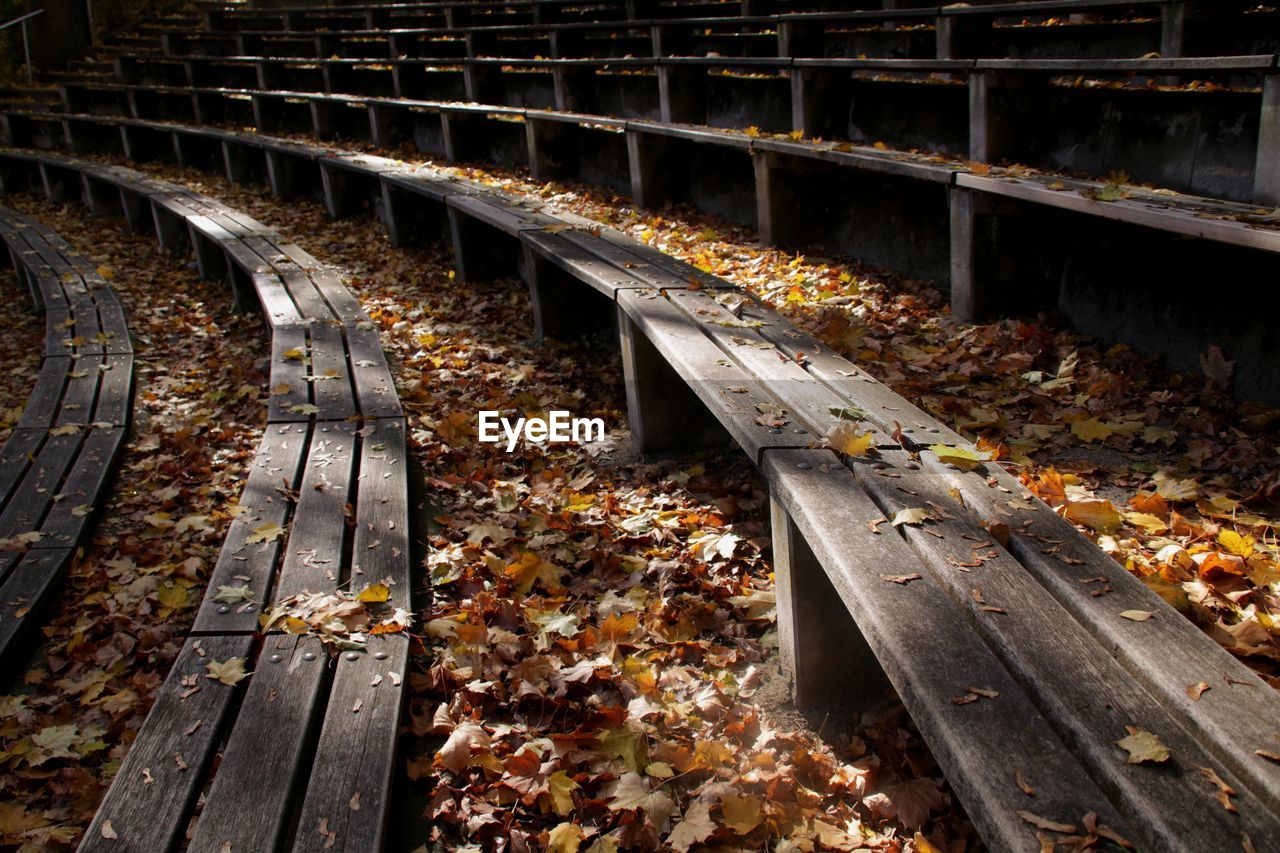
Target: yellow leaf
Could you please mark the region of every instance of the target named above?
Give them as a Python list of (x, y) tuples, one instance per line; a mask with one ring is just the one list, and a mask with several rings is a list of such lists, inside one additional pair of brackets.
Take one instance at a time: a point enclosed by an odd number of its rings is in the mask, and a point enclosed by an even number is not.
[(548, 793), (551, 798), (553, 808), (558, 815), (564, 816), (569, 814), (574, 808), (573, 792), (581, 787), (561, 769), (547, 777), (548, 787)]
[(828, 446), (840, 453), (850, 456), (865, 456), (872, 448), (874, 435), (870, 432), (861, 432), (855, 424), (847, 421), (841, 421), (831, 427), (826, 436)]
[(969, 471), (991, 459), (991, 453), (967, 447), (937, 444), (930, 446), (929, 450), (935, 453), (943, 464), (952, 464), (964, 471)]
[(157, 599), (161, 605), (175, 610), (183, 608), (187, 605), (187, 590), (179, 585), (169, 583), (161, 586), (157, 591)]
[(272, 523), (267, 523), (253, 528), (253, 532), (250, 536), (246, 538), (246, 544), (266, 543), (283, 537), (284, 533), (284, 529), (279, 525)]
[(1122, 517), (1118, 510), (1106, 499), (1087, 499), (1079, 501), (1069, 501), (1065, 513), (1067, 519), (1085, 526), (1100, 533), (1109, 534), (1115, 532), (1120, 526), (1122, 522)]
[(760, 823), (762, 816), (761, 800), (756, 796), (750, 794), (742, 796), (725, 796), (720, 801), (723, 817), (722, 824), (740, 834), (745, 835)]
[(1071, 424), (1071, 432), (1078, 438), (1087, 443), (1101, 440), (1105, 441), (1114, 431), (1110, 427), (1094, 418), (1076, 421)]
[(753, 125), (748, 127), (745, 131), (745, 135), (749, 137), (755, 138), (760, 136), (761, 134), (759, 127)]
[(1129, 727), (1130, 734), (1116, 743), (1129, 754), (1126, 763), (1135, 764), (1147, 762), (1152, 763), (1162, 763), (1168, 760), (1171, 754), (1167, 746), (1162, 743), (1157, 735), (1142, 729)]
[(1219, 532), (1218, 542), (1232, 554), (1245, 558), (1250, 557), (1254, 552), (1255, 539), (1251, 536), (1245, 536), (1231, 530), (1224, 529)]
[(379, 582), (368, 586), (358, 593), (357, 600), (361, 602), (372, 603), (379, 603), (388, 601), (390, 596), (390, 591), (386, 584)]
[(272, 395), (281, 396), (290, 394), (292, 390), (291, 386), (287, 383), (280, 383), (270, 388), (270, 392)]
[(114, 274), (113, 270), (105, 266), (99, 266), (97, 269), (98, 274), (105, 280), (110, 281), (114, 279)]
[(547, 853), (577, 853), (581, 843), (583, 835), (582, 829), (573, 823), (565, 822), (558, 825), (550, 831), (546, 849)]
[(50, 429), (49, 434), (53, 436), (65, 436), (78, 434), (82, 429), (82, 425), (76, 424), (67, 424), (63, 426)]
[(207, 678), (233, 687), (249, 675), (244, 669), (245, 659), (241, 657), (237, 657), (221, 662), (211, 659), (207, 661), (206, 666), (208, 671)]
[(282, 353), (282, 357), (286, 360), (296, 360), (300, 361), (304, 359), (305, 354), (302, 348), (294, 347)]
[(1131, 512), (1125, 512), (1123, 515), (1124, 520), (1133, 526), (1141, 529), (1150, 534), (1158, 534), (1164, 532), (1168, 527), (1167, 523), (1158, 517), (1149, 513)]

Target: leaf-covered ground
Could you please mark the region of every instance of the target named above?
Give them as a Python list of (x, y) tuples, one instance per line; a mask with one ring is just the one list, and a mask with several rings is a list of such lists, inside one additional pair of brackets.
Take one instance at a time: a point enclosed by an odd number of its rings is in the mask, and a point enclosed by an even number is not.
[[(0, 271), (0, 291), (5, 295), (0, 301), (0, 327), (6, 331), (0, 338), (0, 363), (4, 366), (0, 373), (0, 443), (7, 440), (21, 416), (27, 396), (34, 385), (42, 362), (44, 327), (43, 319), (33, 307), (25, 285), (19, 281), (13, 269)], [(0, 253), (8, 252), (0, 246)]]
[[(34, 851), (61, 848), (78, 838), (146, 715), (154, 689), (160, 684), (182, 644), (216, 555), (264, 420), (265, 352), (263, 328), (235, 315), (225, 285), (199, 282), (187, 260), (161, 254), (152, 235), (130, 236), (115, 222), (91, 219), (79, 205), (57, 207), (30, 195), (7, 195), (3, 203), (43, 221), (67, 239), (77, 251), (98, 263), (126, 306), (137, 352), (134, 428), (108, 499), (99, 511), (92, 538), (42, 623), (45, 642), (28, 666), (0, 698), (0, 846)], [(5, 365), (21, 365), (28, 381), (7, 375), (0, 387), (0, 411), (8, 423), (20, 413), (35, 378), (28, 371), (38, 364), (43, 325), (11, 276), (1, 277), (0, 326), (18, 333), (4, 336)]]

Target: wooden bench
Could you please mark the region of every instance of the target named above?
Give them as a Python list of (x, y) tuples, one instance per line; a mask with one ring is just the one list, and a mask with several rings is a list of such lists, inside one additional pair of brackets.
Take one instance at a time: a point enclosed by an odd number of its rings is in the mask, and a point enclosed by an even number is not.
[[(164, 246), (193, 249), (205, 275), (229, 275), (245, 308), (250, 299), (260, 307), (271, 333), (271, 389), (267, 426), (216, 565), (193, 629), (81, 846), (85, 850), (165, 850), (180, 845), (202, 791), (209, 785), (192, 840), (193, 849), (272, 849), (292, 837), (295, 849), (379, 849), (385, 825), (410, 640), (402, 634), (373, 635), (333, 656), (315, 636), (271, 633), (259, 639), (259, 614), (291, 596), (386, 583), (388, 608), (411, 612), (405, 424), (377, 332), (336, 271), (275, 235), (264, 225), (214, 200), (129, 170), (55, 155), (3, 151), (0, 156), (4, 190), (42, 185), (52, 200), (82, 199), (94, 213), (122, 215), (134, 230), (154, 228)], [(210, 663), (241, 657), (254, 673), (246, 689), (208, 678)]]
[(35, 220), (0, 207), (0, 237), (6, 249), (4, 255), (35, 306), (46, 315), (42, 365), (23, 414), (0, 451), (0, 668), (17, 672), (43, 606), (56, 593), (60, 581), (87, 535), (114, 471), (130, 428), (133, 384), (133, 352), (122, 305), (94, 264), (75, 252), (61, 237)]
[[(773, 496), (782, 655), (802, 703), (874, 688), (880, 669), (897, 690), (989, 845), (1001, 849), (1035, 849), (1037, 822), (1052, 821), (1090, 832), (1090, 812), (1114, 834), (1151, 849), (1226, 849), (1248, 837), (1255, 846), (1280, 836), (1280, 767), (1254, 753), (1272, 748), (1280, 696), (995, 465), (959, 472), (926, 448), (962, 444), (962, 438), (745, 294), (707, 278), (690, 287), (690, 267), (577, 217), (554, 217), (514, 199), (388, 160), (316, 150), (316, 158), (349, 175), (345, 193), (382, 199), (385, 206), (330, 202), (332, 213), (379, 212), (399, 238), (451, 240), (466, 279), (514, 270), (527, 279), (542, 326), (584, 330), (584, 306), (597, 299), (615, 315), (632, 428), (647, 454), (732, 438), (766, 474)], [(878, 453), (867, 459), (846, 459), (820, 447), (819, 437), (846, 411), (857, 407)], [(1129, 725), (1154, 733), (1173, 750), (1168, 763), (1131, 765), (1118, 745)], [(438, 227), (405, 232), (400, 214), (426, 206)], [(1201, 768), (1208, 768), (1232, 788), (1235, 813), (1223, 809)], [(887, 520), (903, 509), (928, 510), (921, 522), (893, 527)], [(1215, 688), (1193, 702), (1185, 688), (1211, 677)], [(1004, 546), (983, 525), (998, 521), (1010, 529)], [(1105, 577), (1109, 592), (1097, 597), (1087, 580)], [(1120, 616), (1131, 609), (1155, 614), (1141, 623)], [(475, 264), (479, 250), (508, 264)], [(330, 179), (320, 190), (328, 196), (339, 186)]]

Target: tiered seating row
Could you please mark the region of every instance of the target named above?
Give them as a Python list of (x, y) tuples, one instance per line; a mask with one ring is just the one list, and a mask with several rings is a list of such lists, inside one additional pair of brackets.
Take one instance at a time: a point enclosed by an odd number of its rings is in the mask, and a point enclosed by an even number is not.
[[(1253, 56), (1117, 60), (1010, 60), (775, 59), (711, 57), (588, 59), (449, 58), (370, 61), (338, 59), (298, 60), (258, 57), (117, 58), (114, 82), (90, 77), (63, 85), (65, 109), (75, 112), (115, 112), (148, 118), (172, 109), (193, 91), (241, 90), (270, 98), (316, 92), (346, 98), (469, 103), (782, 133), (923, 151), (988, 163), (1008, 162), (1102, 176), (1115, 171), (1174, 190), (1255, 203), (1280, 201), (1280, 175), (1269, 156), (1280, 129), (1272, 104), (1280, 98), (1280, 68), (1273, 53)], [(1225, 85), (1154, 91), (1144, 84), (1166, 79), (1186, 82), (1211, 80)], [(197, 103), (206, 120), (218, 118), (216, 96)], [(1046, 129), (1041, 135), (1018, 132), (1028, 124)], [(1078, 85), (1085, 78), (1100, 85)]]
[[(517, 201), (382, 158), (336, 154), (260, 136), (169, 128), (193, 141), (220, 138), (224, 158), (213, 166), (260, 161), (256, 174), (271, 176), (271, 160), (292, 161), (293, 192), (321, 192), (334, 216), (366, 209), (382, 217), (396, 243), (443, 237), (452, 243), (463, 280), (519, 272), (531, 288), (535, 319), (545, 334), (580, 332), (616, 316), (632, 426), (645, 451), (691, 448), (726, 431), (768, 474), (774, 499), (783, 655), (804, 701), (883, 666), (990, 845), (1009, 850), (1030, 844), (1036, 830), (1018, 812), (1075, 824), (1090, 810), (1118, 833), (1155, 849), (1207, 849), (1275, 836), (1280, 827), (1280, 768), (1253, 754), (1271, 738), (1280, 697), (996, 466), (960, 473), (924, 448), (933, 444), (960, 444), (961, 438), (765, 307), (718, 281), (686, 266), (584, 219), (548, 216)], [(862, 408), (878, 457), (848, 460), (813, 446), (841, 409)], [(1177, 758), (1168, 765), (1127, 765), (1115, 744), (1130, 724), (1158, 734)], [(1220, 808), (1198, 767), (1212, 767), (1236, 792), (1237, 815)], [(933, 507), (922, 527), (898, 531), (884, 522), (902, 508)], [(1193, 702), (1185, 690), (1207, 672), (1225, 674), (1223, 684)], [(1006, 518), (1010, 544), (1003, 548), (981, 524)], [(1094, 597), (1082, 579), (1107, 576), (1112, 592)], [(1038, 790), (1033, 804), (1015, 782), (1015, 768)], [(1119, 615), (1132, 608), (1156, 614), (1140, 624)]]
[[(833, 11), (788, 11), (772, 14), (738, 14), (733, 4), (717, 3), (701, 13), (690, 5), (655, 18), (587, 13), (555, 20), (505, 9), (502, 14), (474, 15), (469, 22), (441, 10), (386, 6), (351, 9), (226, 10), (206, 12), (203, 32), (178, 27), (156, 33), (165, 53), (323, 57), (336, 56), (374, 59), (443, 55), (438, 51), (466, 48), (466, 55), (584, 57), (724, 55), (728, 56), (956, 58), (995, 56), (1022, 57), (1135, 57), (1154, 52), (1167, 57), (1253, 52), (1280, 39), (1280, 17), (1242, 2), (1201, 3), (1184, 0), (1038, 0), (1031, 2), (859, 8), (844, 7)], [(1074, 25), (1062, 25), (1067, 16), (1076, 16)]]
[(74, 251), (60, 236), (36, 221), (6, 208), (0, 208), (0, 237), (7, 250), (4, 254), (46, 321), (42, 367), (21, 419), (0, 451), (0, 669), (11, 670), (28, 647), (34, 623), (85, 540), (99, 502), (104, 495), (130, 428), (133, 385), (133, 352), (122, 305), (94, 264)]
[[(55, 155), (6, 152), (0, 158), (3, 189), (42, 187), (54, 202), (80, 198), (97, 215), (123, 216), (134, 231), (154, 230), (162, 245), (177, 250), (193, 249), (204, 276), (229, 276), (242, 307), (259, 304), (272, 335), (272, 392), (269, 421), (193, 629), (82, 845), (82, 849), (168, 850), (180, 844), (216, 762), (217, 768), (194, 827), (191, 849), (274, 849), (296, 834), (296, 849), (376, 850), (384, 831), (409, 642), (403, 634), (369, 636), (335, 659), (316, 637), (272, 633), (258, 641), (259, 615), (293, 596), (386, 584), (388, 611), (411, 611), (405, 425), (377, 332), (337, 273), (254, 220), (212, 199), (129, 170)], [(246, 691), (214, 667), (234, 659), (254, 673)]]

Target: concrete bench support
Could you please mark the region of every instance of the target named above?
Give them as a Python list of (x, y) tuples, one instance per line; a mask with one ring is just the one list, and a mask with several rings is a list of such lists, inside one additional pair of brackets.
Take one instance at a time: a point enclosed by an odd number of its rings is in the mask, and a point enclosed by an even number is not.
[(1280, 77), (1271, 74), (1265, 78), (1262, 99), (1253, 191), (1255, 203), (1268, 205), (1280, 205)]
[(584, 286), (578, 279), (554, 264), (528, 245), (522, 245), (519, 273), (529, 288), (535, 338), (540, 341), (548, 337), (563, 340), (584, 336), (611, 327), (614, 315), (613, 306), (600, 295)]
[(223, 140), (222, 147), (226, 175), (229, 182), (238, 185), (264, 183), (265, 165), (261, 150), (244, 145), (233, 144)]
[(595, 102), (595, 89), (596, 77), (594, 69), (560, 66), (556, 66), (552, 68), (555, 105), (557, 110), (571, 112), (592, 113)]
[(639, 450), (646, 457), (670, 453), (686, 453), (696, 449), (723, 445), (729, 441), (727, 432), (677, 373), (620, 306), (617, 310), (617, 325), (622, 358), (630, 429)]
[(524, 124), (530, 172), (534, 180), (544, 181), (574, 176), (577, 172), (578, 150), (583, 136), (576, 126), (561, 122), (541, 120), (527, 116)]
[(858, 697), (870, 698), (879, 694), (887, 683), (882, 669), (834, 586), (784, 507), (776, 498), (771, 498), (771, 510), (780, 666), (792, 689), (793, 703), (800, 708)]
[(669, 158), (672, 142), (669, 138), (655, 136), (627, 129), (626, 138), (629, 162), (631, 190), (634, 202), (640, 207), (655, 208), (660, 207), (671, 198), (670, 176), (671, 162)]
[(817, 68), (794, 68), (790, 76), (792, 115), (792, 130), (800, 131), (807, 137), (841, 137), (848, 133), (848, 111), (851, 100), (852, 82), (849, 70)]
[(707, 71), (702, 67), (660, 65), (657, 70), (659, 89), (660, 118), (664, 122), (705, 124), (707, 120)]
[(773, 152), (754, 152), (752, 159), (755, 175), (757, 226), (762, 242), (770, 245), (787, 246), (799, 246), (811, 244), (818, 236), (811, 218), (805, 212), (812, 206), (804, 178), (810, 171), (806, 164), (796, 158), (783, 157)]

